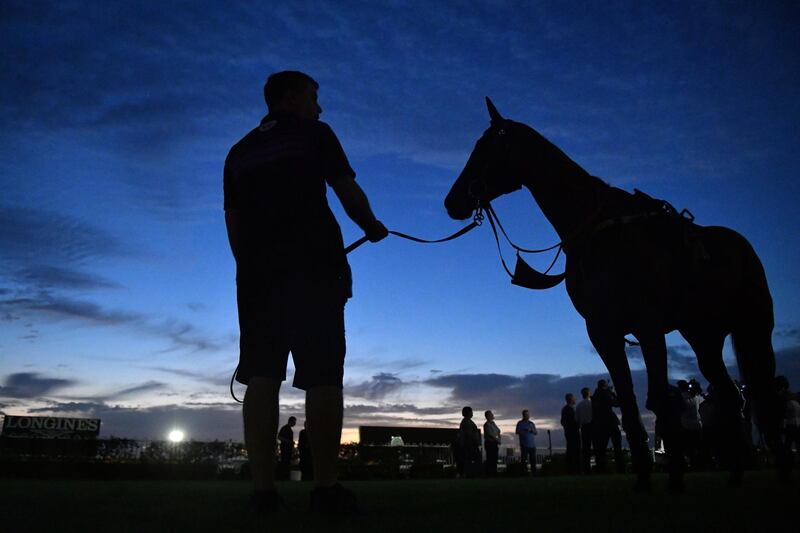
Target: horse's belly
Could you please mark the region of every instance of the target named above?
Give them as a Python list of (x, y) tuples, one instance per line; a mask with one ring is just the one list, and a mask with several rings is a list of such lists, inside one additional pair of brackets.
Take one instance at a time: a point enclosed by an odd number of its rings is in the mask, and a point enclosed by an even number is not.
[(600, 320), (627, 332), (643, 328), (657, 328), (664, 332), (680, 328), (682, 324), (701, 321), (728, 324), (737, 311), (736, 290), (742, 283), (741, 246), (730, 243), (741, 238), (729, 230), (724, 231), (720, 228), (697, 228), (697, 246), (686, 246), (682, 234), (678, 240), (674, 233), (651, 231), (645, 228), (626, 228), (624, 232), (611, 232), (592, 244), (583, 255), (575, 260), (567, 257), (567, 291), (577, 311), (587, 320)]
[(587, 320), (600, 320), (627, 332), (637, 329), (643, 324), (666, 331), (677, 329), (680, 311), (686, 304), (686, 274), (683, 265), (664, 247), (653, 246), (653, 242), (639, 247), (611, 242), (605, 248), (596, 246), (592, 253), (574, 262), (567, 261), (567, 291), (577, 311)]

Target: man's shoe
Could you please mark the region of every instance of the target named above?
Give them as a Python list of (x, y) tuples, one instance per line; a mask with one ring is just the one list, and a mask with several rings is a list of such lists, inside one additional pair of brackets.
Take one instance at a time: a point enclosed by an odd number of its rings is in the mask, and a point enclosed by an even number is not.
[(358, 514), (358, 508), (356, 496), (353, 492), (338, 483), (330, 487), (318, 487), (312, 490), (311, 494), (310, 505), (312, 512), (323, 514), (341, 516), (350, 516)]
[(287, 508), (282, 497), (278, 494), (276, 490), (272, 489), (273, 490), (256, 490), (251, 494), (249, 502), (249, 507), (258, 514), (263, 515), (270, 514)]

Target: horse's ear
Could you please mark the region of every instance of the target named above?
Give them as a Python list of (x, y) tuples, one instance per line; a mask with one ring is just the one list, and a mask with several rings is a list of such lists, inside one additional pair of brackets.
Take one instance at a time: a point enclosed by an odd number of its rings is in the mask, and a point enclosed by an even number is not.
[(498, 124), (506, 120), (501, 116), (499, 112), (490, 99), (487, 95), (485, 98), (492, 125), (493, 124)]

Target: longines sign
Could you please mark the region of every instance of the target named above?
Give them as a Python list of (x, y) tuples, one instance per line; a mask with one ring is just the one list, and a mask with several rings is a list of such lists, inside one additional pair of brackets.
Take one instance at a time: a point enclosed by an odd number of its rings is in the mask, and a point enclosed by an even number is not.
[(21, 416), (15, 416), (5, 415), (3, 425), (2, 436), (13, 438), (38, 438), (61, 439), (93, 439), (98, 436), (100, 428), (100, 419), (65, 418), (53, 417)]

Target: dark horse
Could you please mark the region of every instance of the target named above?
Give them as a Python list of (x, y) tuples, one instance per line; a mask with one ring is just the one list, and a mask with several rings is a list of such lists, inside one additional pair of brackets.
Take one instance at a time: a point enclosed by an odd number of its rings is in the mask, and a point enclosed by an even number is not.
[[(632, 194), (614, 187), (591, 175), (531, 127), (502, 117), (487, 97), (491, 125), (482, 135), (444, 202), (451, 218), (465, 219), (497, 197), (526, 186), (560, 237), (566, 257), (566, 289), (577, 311), (584, 317), (589, 338), (604, 362), (616, 388), (639, 487), (648, 488), (652, 464), (647, 435), (640, 417), (625, 348), (625, 335), (633, 334), (640, 343), (648, 375), (647, 407), (655, 413), (669, 453), (678, 446), (678, 417), (674, 389), (668, 386), (666, 333), (678, 330), (696, 354), (700, 371), (715, 389), (725, 414), (733, 484), (741, 479), (743, 437), (741, 419), (743, 402), (741, 393), (729, 375), (722, 358), (725, 337), (731, 334), (741, 376), (751, 394), (755, 419), (769, 446), (778, 452), (779, 418), (774, 390), (775, 359), (771, 338), (774, 322), (772, 301), (762, 264), (746, 238), (725, 227), (702, 227), (663, 207), (667, 205), (640, 193)], [(671, 469), (670, 486), (679, 490), (682, 486), (682, 468)]]

